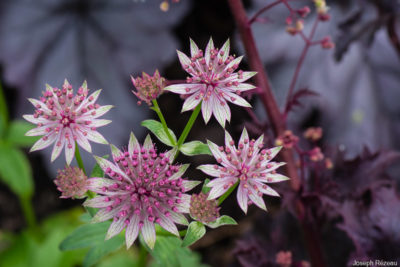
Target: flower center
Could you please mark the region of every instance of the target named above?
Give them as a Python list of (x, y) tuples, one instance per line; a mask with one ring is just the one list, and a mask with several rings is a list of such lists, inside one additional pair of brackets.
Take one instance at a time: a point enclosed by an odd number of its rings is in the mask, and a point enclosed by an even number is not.
[(63, 126), (64, 128), (69, 127), (70, 127), (70, 124), (75, 122), (74, 118), (69, 117), (71, 116), (62, 115), (62, 117), (60, 121), (60, 122)]

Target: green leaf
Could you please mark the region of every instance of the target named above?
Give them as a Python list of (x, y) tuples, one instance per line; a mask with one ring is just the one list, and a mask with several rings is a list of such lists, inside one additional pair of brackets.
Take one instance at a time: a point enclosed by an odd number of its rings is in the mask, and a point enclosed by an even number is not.
[[(90, 177), (104, 177), (104, 172), (101, 168), (98, 163), (96, 163), (92, 170), (91, 175), (90, 173)], [(106, 155), (102, 156), (102, 158), (106, 159), (110, 156), (109, 155)]]
[(83, 225), (79, 227), (69, 235), (60, 243), (59, 247), (62, 251), (82, 248), (89, 247), (96, 245), (99, 243), (104, 243), (106, 233), (111, 223), (108, 221), (100, 223), (90, 224)]
[(196, 221), (194, 221), (190, 223), (188, 227), (187, 232), (183, 241), (182, 246), (186, 247), (189, 246), (197, 241), (201, 238), (203, 237), (206, 232), (206, 229), (202, 222)]
[(203, 143), (200, 141), (192, 141), (190, 142), (184, 143), (180, 148), (180, 150), (184, 155), (189, 156), (201, 155), (202, 154), (212, 155), (212, 154), (207, 144)]
[(35, 127), (34, 125), (29, 123), (22, 120), (15, 120), (10, 123), (9, 128), (7, 135), (6, 140), (12, 144), (17, 146), (26, 147), (32, 146), (40, 137), (32, 136), (25, 136), (25, 133)]
[(24, 154), (18, 149), (9, 145), (4, 144), (0, 144), (0, 178), (4, 183), (8, 185), (13, 192), (22, 198), (28, 198), (32, 196), (34, 190), (34, 186), (31, 169), (28, 160)]
[(209, 187), (207, 187), (207, 185), (210, 181), (210, 179), (208, 178), (206, 178), (203, 184), (202, 191), (202, 192), (206, 194), (207, 193), (212, 189)]
[(166, 132), (164, 130), (162, 123), (159, 122), (155, 120), (144, 120), (146, 121), (142, 121), (141, 125), (145, 127), (149, 130), (163, 143), (169, 146), (174, 147), (177, 142), (176, 136), (175, 135), (173, 131), (169, 129), (168, 130), (174, 142), (172, 144), (168, 137)]
[(121, 248), (124, 243), (124, 236), (121, 234), (110, 239), (100, 243), (89, 250), (89, 251), (85, 257), (83, 264), (84, 267), (88, 267), (92, 266), (105, 256)]
[(155, 246), (152, 251), (146, 246), (141, 235), (140, 236), (140, 241), (146, 248), (154, 259), (155, 261), (149, 266), (154, 267), (186, 267), (188, 266), (193, 267), (206, 266), (201, 263), (201, 259), (199, 255), (186, 247), (182, 247), (182, 243), (181, 239), (175, 236), (169, 236), (157, 235)]
[(225, 215), (224, 215), (220, 217), (215, 221), (210, 223), (205, 223), (208, 227), (213, 228), (217, 228), (224, 225), (237, 225), (237, 223), (234, 219), (229, 216)]

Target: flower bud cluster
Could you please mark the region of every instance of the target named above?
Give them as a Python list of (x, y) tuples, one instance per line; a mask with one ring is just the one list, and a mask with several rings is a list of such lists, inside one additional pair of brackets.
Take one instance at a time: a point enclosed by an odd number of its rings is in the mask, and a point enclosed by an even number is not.
[(84, 197), (84, 196), (87, 191), (86, 187), (87, 183), (87, 177), (80, 168), (76, 167), (71, 167), (67, 166), (62, 170), (58, 170), (58, 174), (54, 182), (56, 184), (57, 188), (62, 194), (60, 198), (80, 198)]
[(198, 194), (192, 194), (191, 198), (190, 209), (190, 215), (195, 219), (202, 222), (207, 223), (215, 221), (219, 216), (219, 212), (220, 208), (218, 207), (218, 203), (216, 199), (211, 200), (207, 200), (208, 196), (208, 194), (202, 193), (202, 192)]

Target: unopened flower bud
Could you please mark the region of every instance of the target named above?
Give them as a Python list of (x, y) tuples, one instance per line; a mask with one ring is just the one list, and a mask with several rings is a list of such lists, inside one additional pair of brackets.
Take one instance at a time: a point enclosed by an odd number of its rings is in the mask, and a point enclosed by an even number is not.
[(137, 92), (133, 91), (132, 92), (140, 99), (137, 104), (141, 104), (141, 101), (145, 101), (148, 105), (151, 105), (151, 100), (156, 99), (162, 92), (165, 86), (165, 78), (161, 77), (157, 69), (153, 75), (154, 76), (151, 76), (143, 72), (141, 77), (137, 77), (136, 79), (132, 77), (131, 78), (133, 84), (137, 90)]
[(286, 130), (283, 134), (276, 139), (275, 144), (275, 145), (279, 146), (283, 146), (283, 147), (288, 149), (292, 148), (298, 141), (300, 139), (291, 132), (293, 131), (288, 130)]
[(219, 209), (217, 200), (213, 199), (214, 200), (207, 200), (208, 194), (205, 194), (201, 192), (200, 194), (192, 194), (191, 198), (190, 209), (190, 215), (195, 219), (202, 222), (207, 223), (215, 221), (219, 216)]
[(322, 135), (323, 135), (323, 131), (321, 127), (310, 127), (304, 132), (304, 136), (305, 138), (315, 142), (321, 139)]
[(286, 27), (286, 32), (287, 32), (292, 35), (296, 35), (298, 32), (296, 28), (291, 26), (287, 26), (289, 27)]
[(331, 37), (330, 36), (326, 36), (321, 42), (321, 47), (324, 49), (331, 49), (335, 47), (335, 44), (331, 41)]
[(324, 158), (324, 154), (322, 153), (320, 148), (318, 147), (313, 148), (309, 153), (310, 157), (310, 160), (315, 162), (322, 161)]
[(304, 28), (304, 21), (302, 20), (297, 20), (296, 23), (296, 30), (298, 31), (302, 31)]
[(83, 198), (87, 190), (86, 185), (87, 187), (87, 177), (80, 168), (67, 166), (62, 170), (58, 170), (57, 178), (53, 181), (56, 184), (57, 188), (62, 194), (60, 198)]
[(305, 18), (311, 11), (309, 7), (308, 6), (304, 6), (304, 7), (297, 10), (297, 12), (301, 17)]
[(325, 165), (326, 169), (332, 169), (333, 167), (333, 163), (331, 159), (330, 158), (326, 158), (325, 161)]

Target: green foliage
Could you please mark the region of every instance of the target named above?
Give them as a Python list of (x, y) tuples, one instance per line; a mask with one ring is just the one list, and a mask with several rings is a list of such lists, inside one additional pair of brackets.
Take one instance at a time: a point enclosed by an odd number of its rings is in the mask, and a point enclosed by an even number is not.
[(34, 185), (32, 179), (31, 169), (28, 161), (25, 155), (18, 149), (10, 145), (0, 143), (0, 178), (4, 183), (8, 185), (13, 192), (21, 198), (29, 198), (33, 195)]
[(5, 140), (9, 143), (16, 146), (23, 147), (27, 147), (32, 146), (38, 139), (39, 141), (39, 137), (24, 136), (26, 135), (24, 134), (35, 127), (31, 124), (27, 122), (20, 120), (16, 120), (11, 122), (8, 129), (6, 138)]
[(208, 179), (207, 177), (204, 181), (202, 189), (202, 192), (206, 194), (207, 193), (212, 189), (209, 187), (207, 187), (207, 185), (210, 181), (209, 177)]
[(206, 232), (206, 229), (203, 223), (196, 221), (194, 221), (189, 224), (185, 237), (183, 241), (182, 246), (186, 247), (189, 246), (197, 241), (201, 238), (203, 237)]
[(225, 215), (224, 215), (220, 217), (215, 221), (210, 223), (206, 223), (207, 226), (211, 228), (217, 228), (224, 225), (237, 225), (237, 223), (234, 219), (229, 216)]
[(190, 142), (184, 143), (180, 148), (180, 150), (184, 155), (189, 156), (202, 155), (200, 154), (212, 155), (212, 154), (207, 144), (203, 143), (200, 141), (192, 141)]
[(100, 223), (83, 225), (74, 230), (74, 231), (63, 240), (59, 246), (60, 250), (65, 251), (78, 249), (85, 248), (90, 248), (83, 261), (83, 266), (86, 267), (92, 266), (96, 263), (101, 259), (111, 253), (121, 248), (124, 243), (124, 236), (120, 234), (108, 240), (105, 240), (105, 236), (108, 229), (111, 223), (110, 221)]
[[(200, 255), (196, 253), (185, 247), (182, 247), (182, 243), (181, 239), (175, 236), (169, 236), (157, 235), (157, 239), (153, 251), (146, 247), (149, 252), (155, 261), (149, 266), (154, 267), (186, 267), (188, 266), (193, 267), (206, 266), (200, 263)], [(142, 237), (140, 237), (142, 245), (144, 243)]]
[(171, 143), (170, 139), (169, 139), (167, 134), (164, 130), (162, 123), (159, 122), (154, 120), (144, 120), (146, 121), (142, 121), (141, 125), (145, 127), (149, 130), (163, 143), (167, 145), (172, 147), (176, 145), (177, 141), (176, 137), (174, 133), (171, 129), (168, 129), (169, 133), (173, 139), (174, 143)]
[(36, 229), (27, 230), (15, 235), (11, 235), (6, 239), (0, 235), (0, 242), (2, 245), (2, 249), (0, 253), (0, 267), (15, 267), (38, 266), (65, 267), (77, 266), (82, 262), (85, 252), (84, 250), (63, 252), (58, 249), (58, 245), (61, 240), (65, 238), (67, 232), (75, 228), (78, 224), (78, 217), (82, 212), (81, 208), (60, 213), (47, 219)]

